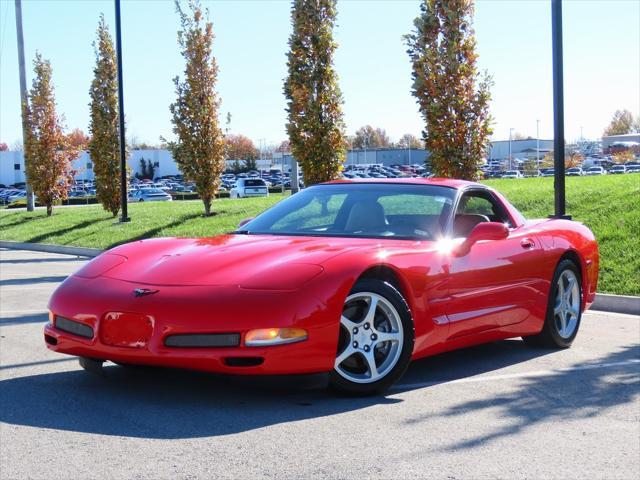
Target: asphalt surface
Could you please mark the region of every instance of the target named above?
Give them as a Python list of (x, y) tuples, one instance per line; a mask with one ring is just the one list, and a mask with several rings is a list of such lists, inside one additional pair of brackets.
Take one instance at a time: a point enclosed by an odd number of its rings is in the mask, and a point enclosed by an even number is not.
[(640, 479), (640, 317), (591, 312), (586, 314), (573, 348), (562, 351), (533, 349), (514, 339), (416, 361), (398, 386), (384, 397), (360, 399), (334, 397), (325, 390), (323, 376), (269, 379), (233, 378), (170, 370), (131, 370), (106, 363), (104, 378), (83, 372), (75, 359), (47, 351), (42, 335), (48, 297), (59, 282), (85, 262), (74, 257), (33, 252), (0, 250), (0, 479), (45, 478), (168, 478), (293, 478), (402, 478), (519, 478)]

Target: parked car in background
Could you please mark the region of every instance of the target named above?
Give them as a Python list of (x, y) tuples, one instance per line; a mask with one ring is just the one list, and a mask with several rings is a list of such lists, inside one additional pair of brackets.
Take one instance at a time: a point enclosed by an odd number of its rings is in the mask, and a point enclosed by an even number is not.
[(586, 170), (585, 175), (589, 176), (602, 175), (606, 174), (606, 170), (601, 166), (595, 166), (588, 168), (587, 171)]
[(236, 184), (230, 189), (230, 198), (239, 198), (254, 197), (267, 196), (269, 195), (267, 183), (262, 178), (238, 178)]
[(565, 175), (568, 176), (580, 176), (584, 175), (584, 173), (581, 167), (571, 167), (565, 171)]
[(503, 174), (502, 178), (523, 178), (523, 174), (520, 171), (516, 170), (508, 170)]
[(631, 165), (626, 167), (626, 173), (640, 173), (640, 165)]
[(158, 188), (144, 188), (134, 191), (129, 197), (129, 202), (143, 202), (166, 201), (172, 201), (172, 196), (163, 190)]
[(626, 173), (626, 166), (624, 165), (619, 164), (612, 166), (609, 171), (610, 174), (622, 174)]
[(540, 176), (545, 177), (550, 177), (554, 176), (555, 172), (554, 168), (547, 168), (541, 170)]

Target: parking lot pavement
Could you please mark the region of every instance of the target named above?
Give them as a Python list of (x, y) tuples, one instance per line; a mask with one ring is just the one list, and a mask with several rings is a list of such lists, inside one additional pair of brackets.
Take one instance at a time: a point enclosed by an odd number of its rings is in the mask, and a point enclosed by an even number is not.
[(102, 378), (84, 373), (75, 360), (46, 350), (42, 335), (48, 297), (58, 283), (85, 262), (74, 257), (32, 252), (0, 250), (0, 478), (242, 478), (590, 478), (638, 478), (640, 474), (640, 321), (639, 317), (599, 313), (585, 313), (579, 336), (571, 349), (562, 351), (532, 349), (515, 339), (416, 361), (396, 388), (383, 397), (359, 399), (334, 397), (323, 389), (323, 377), (272, 379), (230, 378), (198, 373), (149, 369), (131, 370), (111, 364)]

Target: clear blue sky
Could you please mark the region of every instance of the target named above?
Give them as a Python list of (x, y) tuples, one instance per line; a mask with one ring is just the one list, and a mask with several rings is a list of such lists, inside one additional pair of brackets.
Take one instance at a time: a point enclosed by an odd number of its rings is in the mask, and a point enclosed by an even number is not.
[[(386, 128), (393, 140), (407, 132), (418, 134), (423, 126), (410, 90), (410, 66), (401, 37), (410, 30), (418, 10), (419, 0), (340, 0), (336, 38), (340, 45), (335, 60), (345, 101), (344, 108), (348, 134), (365, 124)], [(598, 138), (616, 109), (627, 108), (637, 115), (640, 109), (640, 0), (564, 0), (566, 137), (569, 141), (579, 138), (581, 126), (587, 138)], [(278, 143), (286, 137), (282, 81), (286, 74), (285, 56), (290, 28), (290, 1), (268, 0), (223, 0), (203, 2), (209, 10), (216, 35), (214, 50), (220, 68), (218, 88), (222, 99), (221, 118), (232, 112), (232, 132), (246, 134), (256, 142)], [(520, 133), (536, 136), (536, 119), (540, 120), (540, 137), (552, 137), (551, 29), (550, 0), (479, 0), (476, 5), (475, 24), (481, 68), (489, 70), (495, 81), (491, 111), (495, 119), (494, 138), (507, 138), (510, 126)], [(172, 137), (168, 106), (174, 97), (172, 78), (184, 69), (176, 41), (178, 21), (172, 1), (124, 0), (122, 5), (123, 25), (125, 104), (129, 136), (156, 144), (159, 136)], [(32, 78), (31, 62), (37, 49), (52, 62), (59, 111), (65, 115), (67, 127), (88, 130), (88, 92), (94, 61), (92, 44), (100, 12), (104, 12), (109, 26), (114, 32), (114, 9), (112, 0), (23, 0), (23, 10), (28, 87)], [(10, 144), (21, 138), (14, 0), (0, 0), (0, 140)]]

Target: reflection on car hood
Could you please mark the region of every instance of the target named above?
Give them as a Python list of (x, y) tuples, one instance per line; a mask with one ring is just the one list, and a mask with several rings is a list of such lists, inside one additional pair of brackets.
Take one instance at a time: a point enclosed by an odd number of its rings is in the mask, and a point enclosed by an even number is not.
[(287, 275), (287, 265), (291, 265), (293, 270), (296, 264), (311, 264), (320, 265), (327, 260), (344, 252), (366, 245), (371, 245), (371, 240), (317, 237), (303, 237), (260, 235), (223, 235), (218, 237), (198, 239), (180, 239), (176, 238), (154, 239), (135, 242), (115, 248), (111, 252), (127, 257), (127, 261), (107, 272), (104, 276), (139, 283), (163, 285), (239, 285), (258, 274), (273, 271), (280, 275)]

